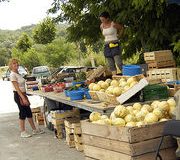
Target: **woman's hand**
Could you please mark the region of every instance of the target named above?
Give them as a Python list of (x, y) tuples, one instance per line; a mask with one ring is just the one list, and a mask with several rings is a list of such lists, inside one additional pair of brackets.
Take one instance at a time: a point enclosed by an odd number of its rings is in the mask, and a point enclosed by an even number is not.
[(22, 99), (22, 103), (23, 101), (24, 106), (29, 106), (30, 104), (29, 100), (24, 96), (22, 98), (21, 96)]

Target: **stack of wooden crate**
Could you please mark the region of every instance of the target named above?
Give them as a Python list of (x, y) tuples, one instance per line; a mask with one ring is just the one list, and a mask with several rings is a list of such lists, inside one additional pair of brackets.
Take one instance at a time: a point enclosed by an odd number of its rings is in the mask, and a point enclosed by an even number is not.
[(41, 113), (36, 113), (35, 115), (36, 123), (39, 125), (44, 125), (44, 117), (43, 113), (39, 112)]
[(64, 111), (63, 109), (63, 111), (61, 110), (51, 111), (51, 115), (52, 119), (51, 121), (54, 126), (55, 134), (58, 139), (60, 139), (64, 138), (63, 129), (64, 131), (64, 123), (65, 119), (70, 118), (79, 118), (80, 116), (80, 114), (79, 109), (75, 109), (71, 110), (68, 110)]
[(174, 67), (176, 66), (175, 63), (172, 52), (170, 51), (172, 50), (160, 50), (162, 51), (158, 51), (148, 52), (144, 53), (144, 59), (148, 65), (148, 69), (150, 70), (151, 69), (156, 69), (161, 68)]
[[(158, 145), (160, 141), (164, 125), (167, 122), (162, 122), (144, 126), (140, 127), (123, 127), (104, 125), (96, 124), (92, 123), (87, 120), (81, 121), (82, 135), (84, 146), (84, 152), (87, 160), (151, 160), (155, 159), (155, 155)], [(170, 160), (175, 160), (176, 155), (175, 154), (176, 142), (170, 137), (165, 137), (165, 138), (161, 147), (160, 153), (161, 153), (163, 159)]]
[(79, 151), (83, 151), (83, 145), (82, 141), (81, 130), (80, 119), (68, 119), (64, 121), (66, 134), (66, 141), (69, 147), (74, 147)]
[(180, 79), (180, 70), (179, 68), (175, 68), (176, 66), (175, 61), (172, 54), (171, 50), (160, 50), (162, 51), (158, 51), (148, 52), (144, 53), (144, 59), (146, 62), (148, 66), (147, 76), (150, 81), (154, 80), (158, 80), (158, 79), (162, 81), (163, 82), (173, 81), (178, 80)]
[(39, 107), (35, 107), (37, 108), (31, 108), (31, 109), (33, 116), (34, 121), (39, 125), (44, 125), (44, 117), (42, 111), (41, 113), (41, 108)]

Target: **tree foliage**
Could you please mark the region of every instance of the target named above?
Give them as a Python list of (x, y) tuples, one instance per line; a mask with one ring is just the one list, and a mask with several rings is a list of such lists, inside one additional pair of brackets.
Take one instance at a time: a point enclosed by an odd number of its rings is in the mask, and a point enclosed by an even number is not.
[(35, 43), (42, 44), (46, 44), (51, 42), (55, 39), (56, 33), (56, 26), (54, 22), (53, 22), (51, 18), (48, 17), (44, 19), (42, 23), (41, 21), (41, 23), (37, 25), (33, 31), (33, 38), (35, 42)]
[(67, 43), (64, 39), (60, 38), (55, 40), (54, 41), (46, 46), (45, 52), (45, 56), (46, 62), (48, 62), (49, 65), (53, 67), (58, 67), (62, 65), (66, 65), (66, 63), (70, 58), (74, 58), (74, 56), (78, 55), (78, 51), (75, 45), (70, 43)]
[(20, 37), (18, 41), (17, 42), (16, 47), (17, 49), (23, 51), (21, 52), (26, 52), (32, 45), (32, 43), (30, 37), (25, 33), (23, 33)]
[(70, 23), (70, 26), (68, 28), (68, 39), (72, 41), (80, 41), (81, 39), (85, 39), (86, 43), (93, 44), (102, 38), (100, 29), (99, 28), (100, 23), (99, 18), (99, 14), (103, 11), (108, 11), (114, 21), (124, 24), (125, 28), (125, 33), (121, 41), (122, 45), (124, 49), (124, 57), (131, 57), (133, 53), (136, 53), (138, 49), (138, 51), (149, 51), (163, 49), (171, 49), (174, 47), (170, 44), (173, 42), (172, 38), (175, 34), (180, 32), (180, 6), (174, 4), (170, 5), (167, 4), (167, 0), (103, 0), (54, 0), (53, 7), (48, 11), (52, 13), (58, 13), (60, 10), (60, 14), (56, 17), (55, 21), (65, 21)]

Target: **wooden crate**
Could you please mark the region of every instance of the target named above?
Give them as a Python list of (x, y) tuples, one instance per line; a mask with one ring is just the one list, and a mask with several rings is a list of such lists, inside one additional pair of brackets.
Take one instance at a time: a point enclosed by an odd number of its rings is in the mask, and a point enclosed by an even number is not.
[[(116, 160), (150, 160), (154, 159), (154, 155), (158, 145), (160, 141), (160, 136), (161, 136), (164, 125), (167, 122), (161, 122), (149, 125), (146, 125), (139, 128), (137, 127), (122, 127), (103, 125), (95, 124), (91, 123), (87, 120), (81, 121), (82, 135), (84, 146), (84, 152), (86, 156), (94, 159), (101, 160), (107, 160), (111, 159)], [(168, 157), (167, 160), (171, 160), (175, 159), (175, 153), (174, 148), (176, 143), (170, 137), (166, 137), (162, 145), (161, 149), (166, 155)]]
[(147, 73), (148, 80), (149, 79), (151, 80), (156, 79), (161, 79), (163, 83), (164, 82), (168, 82), (171, 81), (180, 80), (180, 68), (166, 68), (164, 69), (157, 69), (149, 70)]
[(74, 140), (77, 144), (78, 143), (82, 144), (83, 143), (82, 136), (81, 134), (74, 134)]
[(44, 120), (43, 113), (35, 113), (35, 119), (37, 124), (40, 125), (44, 125)]
[[(148, 153), (143, 155), (140, 155), (136, 157), (132, 157), (121, 153), (120, 152), (116, 152), (109, 150), (105, 150), (105, 149), (92, 146), (88, 146), (84, 145), (84, 152), (86, 155), (86, 159), (84, 160), (155, 160), (155, 152)], [(165, 149), (160, 151), (161, 157), (162, 155), (163, 160), (176, 160), (175, 151), (174, 147), (169, 149)], [(88, 154), (85, 153), (88, 152)]]
[(174, 60), (168, 60), (164, 61), (156, 62), (158, 61), (153, 61), (145, 62), (148, 64), (148, 68), (149, 70), (153, 69), (162, 68), (172, 67), (176, 67), (176, 64)]
[(75, 142), (75, 148), (78, 149), (76, 150), (81, 152), (85, 149), (84, 148), (83, 144)]
[(63, 133), (63, 126), (61, 125), (58, 126), (57, 125), (55, 129), (54, 127), (54, 132), (56, 137), (59, 139), (63, 139), (64, 138)]
[(51, 117), (55, 119), (63, 119), (73, 117), (79, 117), (80, 115), (79, 109), (76, 108), (72, 110), (68, 110), (60, 113), (56, 111), (51, 111)]
[(99, 77), (105, 72), (106, 68), (102, 66), (99, 66), (98, 68), (94, 70), (95, 71), (90, 74), (87, 75), (89, 76), (86, 76), (86, 79), (90, 81), (94, 79)]
[(169, 94), (171, 97), (174, 97), (175, 93), (179, 90), (180, 90), (180, 84), (165, 84), (168, 86)]
[(37, 108), (31, 108), (32, 113), (40, 113), (41, 112), (41, 108), (39, 107), (35, 107)]
[[(71, 119), (66, 119), (64, 122), (66, 134), (66, 141), (69, 147), (77, 147), (77, 151), (78, 149), (81, 150), (79, 145), (77, 144), (75, 144), (75, 136), (73, 135), (75, 135), (74, 131), (76, 131), (76, 133), (80, 131), (76, 128), (80, 128), (80, 119), (74, 118), (69, 118)], [(77, 141), (77, 137), (76, 136), (76, 141)], [(76, 142), (77, 143), (79, 142)]]
[(164, 61), (169, 60), (173, 60), (173, 55), (171, 51), (172, 50), (160, 50), (162, 51), (158, 51), (148, 52), (144, 53), (144, 60), (147, 61), (159, 61), (157, 62), (164, 60)]
[(56, 125), (57, 126), (64, 124), (64, 119), (56, 119), (52, 118), (51, 122), (54, 126), (56, 129)]
[(82, 133), (81, 126), (75, 126), (74, 129), (74, 134), (81, 134)]

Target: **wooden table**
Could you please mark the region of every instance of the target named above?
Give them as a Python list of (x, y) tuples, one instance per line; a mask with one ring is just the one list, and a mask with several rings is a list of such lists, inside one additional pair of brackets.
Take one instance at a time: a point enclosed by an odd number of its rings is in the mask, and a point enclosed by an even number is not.
[(108, 104), (105, 102), (99, 102), (91, 100), (86, 100), (88, 99), (81, 100), (71, 101), (69, 97), (68, 96), (67, 98), (63, 92), (59, 93), (51, 92), (43, 92), (40, 90), (36, 91), (27, 91), (27, 94), (32, 95), (36, 95), (53, 100), (57, 102), (59, 102), (65, 104), (82, 109), (92, 112), (95, 111), (99, 112), (103, 114), (110, 114), (113, 110), (116, 107), (114, 106), (116, 105)]

